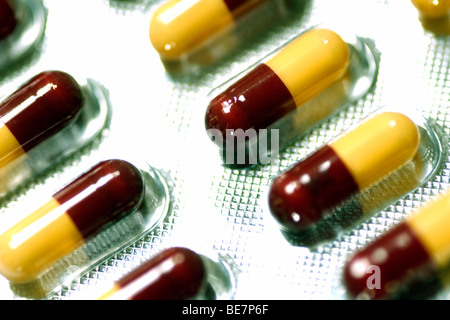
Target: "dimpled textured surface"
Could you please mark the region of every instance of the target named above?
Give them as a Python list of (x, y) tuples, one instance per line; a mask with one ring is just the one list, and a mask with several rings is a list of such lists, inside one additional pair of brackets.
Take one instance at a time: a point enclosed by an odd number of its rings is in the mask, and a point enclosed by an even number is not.
[[(136, 154), (161, 171), (168, 182), (172, 199), (169, 213), (158, 228), (51, 295), (49, 299), (78, 299), (99, 286), (111, 282), (167, 247), (180, 244), (195, 250), (211, 250), (231, 260), (238, 284), (235, 299), (347, 299), (342, 280), (343, 266), (350, 255), (402, 220), (418, 207), (448, 187), (450, 163), (446, 139), (442, 141), (444, 147), (443, 164), (428, 182), (352, 228), (344, 231), (333, 239), (312, 248), (293, 245), (284, 238), (268, 210), (267, 193), (273, 178), (367, 115), (381, 106), (414, 103), (439, 130), (443, 138), (450, 133), (449, 76), (450, 38), (424, 29), (410, 1), (378, 0), (325, 0), (307, 1), (307, 9), (303, 14), (271, 28), (241, 46), (240, 50), (197, 75), (173, 77), (167, 73), (148, 40), (148, 25), (152, 13), (162, 0), (115, 1), (111, 0), (44, 0), (49, 13), (43, 51), (22, 67), (0, 78), (0, 95), (5, 95), (26, 79), (44, 69), (61, 69), (76, 76), (81, 74), (98, 80), (108, 89), (114, 110), (110, 129), (97, 143), (19, 192), (0, 208), (0, 226), (11, 218), (8, 212), (18, 204), (52, 192), (61, 181), (67, 181), (107, 154), (121, 155)], [(378, 78), (374, 86), (364, 97), (333, 115), (290, 143), (272, 163), (244, 170), (221, 166), (216, 147), (205, 134), (204, 117), (210, 90), (256, 62), (286, 41), (309, 27), (321, 23), (329, 25), (348, 26), (359, 35), (372, 40), (379, 54), (380, 61)], [(1, 285), (0, 297), (11, 297), (8, 285)], [(445, 290), (436, 294), (435, 299), (449, 299), (449, 293)]]

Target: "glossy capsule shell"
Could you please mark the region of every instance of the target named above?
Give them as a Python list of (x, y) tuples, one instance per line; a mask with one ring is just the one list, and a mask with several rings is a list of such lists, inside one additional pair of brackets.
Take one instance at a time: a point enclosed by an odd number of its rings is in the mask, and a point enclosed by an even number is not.
[(412, 0), (413, 5), (419, 10), (420, 14), (427, 18), (439, 18), (447, 16), (449, 14), (450, 6), (450, 0)]
[(183, 55), (188, 54), (194, 50), (200, 45), (211, 40), (220, 33), (227, 29), (231, 28), (235, 23), (235, 19), (257, 5), (266, 0), (169, 0), (159, 7), (153, 15), (150, 22), (149, 33), (150, 39), (153, 46), (162, 58), (166, 60), (179, 60)]
[(359, 126), (325, 145), (302, 161), (298, 163), (275, 179), (270, 189), (269, 198), (269, 206), (273, 215), (283, 228), (294, 231), (301, 231), (317, 223), (325, 214), (357, 193), (368, 188), (405, 164), (415, 156), (420, 142), (420, 136), (417, 126), (410, 118), (403, 114), (395, 112), (384, 112), (376, 115), (363, 122)]
[[(385, 299), (394, 297), (401, 286), (413, 282), (415, 276), (422, 275), (439, 277), (438, 272), (447, 266), (450, 259), (450, 193), (447, 192), (434, 200), (429, 202), (405, 220), (374, 241), (365, 248), (355, 254), (347, 263), (344, 270), (344, 283), (350, 296), (357, 298), (380, 299)], [(373, 273), (374, 265), (379, 270), (378, 275), (379, 287), (370, 289), (367, 285), (369, 278)]]
[(237, 130), (258, 129), (265, 128), (291, 111), (299, 107), (335, 82), (343, 77), (346, 72), (350, 62), (350, 52), (348, 46), (339, 35), (329, 29), (314, 29), (307, 32), (295, 40), (266, 62), (262, 63), (213, 99), (208, 105), (205, 118), (206, 129), (218, 129), (225, 138), (227, 129)]
[(80, 112), (83, 104), (82, 90), (73, 77), (66, 73), (59, 71), (46, 71), (35, 76), (2, 102), (0, 102), (0, 167), (14, 159), (24, 155), (40, 143), (65, 127), (73, 121)]
[(98, 164), (53, 195), (49, 201), (8, 230), (0, 236), (0, 273), (10, 281), (19, 283), (28, 282), (35, 279), (58, 261), (81, 246), (106, 225), (135, 210), (142, 201), (144, 190), (143, 180), (140, 171), (130, 163), (120, 160), (107, 160)]
[(186, 248), (173, 247), (165, 250), (127, 275), (116, 282), (111, 289), (104, 293), (99, 299), (104, 300), (108, 299), (115, 300), (182, 300), (191, 299), (198, 295), (204, 283), (206, 273), (204, 264), (200, 256), (196, 253)]
[(17, 21), (15, 15), (14, 9), (11, 4), (10, 0), (0, 0), (0, 41), (5, 38), (12, 33), (15, 28), (17, 24)]

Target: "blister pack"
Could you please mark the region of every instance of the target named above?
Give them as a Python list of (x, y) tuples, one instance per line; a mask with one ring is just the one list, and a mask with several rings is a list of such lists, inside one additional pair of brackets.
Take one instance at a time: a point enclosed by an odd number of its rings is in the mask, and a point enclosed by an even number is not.
[(331, 0), (0, 0), (0, 247), (0, 299), (214, 299), (235, 300), (376, 299), (425, 296), (434, 299), (449, 299), (448, 272), (450, 239), (446, 234), (445, 199), (433, 204), (448, 188), (449, 178), (450, 46), (449, 1)]

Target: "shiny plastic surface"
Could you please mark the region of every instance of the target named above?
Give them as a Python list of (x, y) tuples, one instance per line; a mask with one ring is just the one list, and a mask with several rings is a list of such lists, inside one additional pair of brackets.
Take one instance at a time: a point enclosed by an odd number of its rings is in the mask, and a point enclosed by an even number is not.
[[(319, 25), (307, 30), (276, 49), (263, 59), (211, 91), (206, 98), (210, 100), (207, 106), (205, 117), (205, 124), (208, 137), (223, 151), (223, 163), (229, 167), (238, 166), (247, 167), (260, 162), (266, 164), (291, 142), (341, 109), (363, 97), (376, 81), (378, 69), (378, 58), (372, 43), (343, 28)], [(277, 142), (275, 146), (268, 145), (266, 152), (259, 147), (262, 141), (272, 139)], [(239, 129), (250, 137), (245, 141), (239, 140)], [(237, 155), (240, 149), (245, 150), (245, 158)], [(297, 50), (303, 53), (297, 55)]]
[(35, 51), (39, 52), (44, 37), (47, 15), (44, 3), (40, 0), (11, 0), (17, 22), (12, 32), (0, 40), (0, 68), (0, 72), (4, 72), (5, 70), (17, 68), (22, 64), (24, 59)]
[(158, 53), (163, 64), (172, 75), (198, 74), (202, 68), (213, 65), (239, 51), (257, 38), (264, 32), (293, 18), (297, 14), (304, 11), (306, 6), (305, 2), (285, 0), (276, 1), (268, 0), (200, 0), (196, 1), (186, 0), (169, 0), (163, 2), (153, 10), (149, 22), (149, 36), (152, 47)]
[[(4, 226), (28, 211), (39, 198), (57, 191), (63, 181), (69, 181), (87, 168), (104, 158), (129, 156), (146, 161), (158, 170), (167, 182), (170, 197), (168, 213), (156, 228), (129, 242), (115, 254), (102, 258), (65, 282), (49, 295), (49, 299), (83, 299), (95, 289), (118, 278), (167, 247), (180, 244), (196, 251), (210, 251), (227, 260), (236, 280), (235, 299), (347, 299), (346, 290), (342, 282), (342, 269), (349, 256), (408, 216), (418, 207), (449, 186), (448, 134), (450, 126), (448, 94), (449, 46), (448, 35), (437, 32), (422, 22), (418, 11), (410, 1), (378, 0), (319, 0), (291, 1), (303, 5), (303, 9), (289, 12), (289, 18), (279, 20), (266, 29), (262, 29), (231, 54), (205, 67), (200, 64), (186, 63), (195, 70), (190, 74), (175, 74), (166, 68), (149, 41), (148, 31), (151, 15), (164, 0), (43, 0), (48, 16), (43, 45), (34, 59), (0, 76), (0, 94), (5, 96), (41, 70), (65, 70), (77, 79), (90, 78), (103, 85), (107, 90), (113, 111), (110, 125), (93, 144), (46, 171), (39, 177), (7, 197), (0, 209), (0, 226)], [(350, 102), (309, 130), (293, 137), (271, 162), (242, 170), (223, 166), (217, 147), (205, 135), (204, 118), (209, 92), (253, 65), (302, 32), (323, 23), (334, 30), (347, 29), (370, 45), (378, 62), (378, 70), (376, 80), (365, 95)], [(426, 183), (404, 193), (410, 183), (415, 184), (415, 177), (407, 174), (394, 187), (396, 195), (383, 208), (355, 226), (341, 232), (331, 240), (311, 248), (293, 245), (285, 239), (267, 209), (267, 192), (274, 177), (384, 105), (419, 111), (442, 142), (441, 164), (430, 175)], [(6, 282), (0, 278), (0, 299), (23, 297)], [(434, 299), (449, 299), (449, 290), (444, 288), (432, 294)], [(119, 226), (112, 234), (127, 234)], [(364, 88), (367, 84), (364, 76), (359, 84)], [(367, 195), (367, 199), (376, 199), (377, 194)]]
[[(66, 73), (73, 85), (77, 87), (76, 98), (72, 97), (73, 93), (66, 88), (62, 92), (50, 88), (58, 84), (51, 79), (58, 77), (44, 77), (48, 72), (41, 72), (9, 96), (2, 98), (2, 120), (4, 124), (4, 128), (8, 127), (8, 121), (12, 123), (10, 127), (15, 128), (20, 135), (15, 134), (15, 139), (19, 139), (21, 146), (16, 142), (14, 149), (1, 157), (2, 166), (0, 173), (0, 196), (6, 196), (14, 192), (18, 187), (23, 186), (59, 163), (93, 143), (109, 125), (111, 116), (111, 107), (104, 87), (91, 79), (74, 79)], [(68, 116), (62, 115), (60, 120), (55, 116), (62, 107), (63, 101), (67, 101)], [(71, 106), (76, 99), (75, 107)], [(40, 121), (36, 118), (45, 117)], [(55, 107), (54, 111), (48, 110)], [(51, 92), (59, 92), (55, 95)], [(76, 108), (72, 112), (70, 108)]]
[(319, 243), (332, 239), (341, 232), (355, 226), (359, 222), (378, 212), (395, 200), (425, 183), (435, 173), (441, 162), (442, 146), (435, 132), (420, 115), (410, 111), (397, 112), (394, 108), (382, 108), (369, 116), (358, 125), (350, 128), (273, 180), (268, 196), (270, 212), (279, 223), (288, 240), (298, 245), (315, 246)]
[(437, 196), (425, 204), (404, 221), (382, 235), (364, 248), (355, 253), (346, 263), (343, 273), (343, 281), (351, 298), (362, 299), (378, 299), (409, 298), (413, 297), (425, 299), (434, 290), (444, 289), (447, 285), (450, 244), (447, 227), (450, 208), (450, 195), (448, 191)]
[(168, 209), (169, 193), (165, 182), (156, 170), (144, 163), (108, 159), (97, 164), (58, 191), (47, 201), (15, 223), (2, 228), (0, 239), (0, 271), (10, 282), (11, 289), (16, 295), (27, 298), (45, 298), (66, 282), (140, 237), (146, 232), (153, 230), (163, 219)]
[(101, 300), (189, 300), (233, 299), (235, 287), (233, 275), (224, 262), (219, 259), (197, 253), (187, 248), (179, 247), (171, 247), (162, 251), (113, 283), (114, 284), (97, 298)]

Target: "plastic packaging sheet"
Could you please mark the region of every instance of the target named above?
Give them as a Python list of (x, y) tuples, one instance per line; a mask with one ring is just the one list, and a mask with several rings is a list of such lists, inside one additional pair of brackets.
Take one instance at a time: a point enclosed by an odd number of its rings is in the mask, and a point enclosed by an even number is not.
[[(201, 252), (220, 255), (230, 266), (235, 279), (233, 299), (348, 299), (342, 281), (342, 267), (351, 254), (401, 221), (417, 208), (448, 187), (450, 161), (447, 140), (450, 128), (449, 82), (450, 38), (425, 28), (418, 18), (418, 12), (409, 1), (369, 0), (303, 0), (303, 7), (240, 45), (239, 49), (212, 65), (190, 74), (175, 75), (167, 71), (150, 42), (148, 32), (150, 17), (163, 0), (45, 0), (47, 22), (43, 41), (38, 51), (0, 77), (0, 96), (6, 95), (32, 76), (44, 70), (62, 69), (75, 77), (95, 79), (107, 90), (112, 108), (111, 123), (107, 130), (89, 146), (47, 171), (1, 203), (0, 224), (7, 223), (12, 211), (19, 213), (105, 157), (132, 157), (143, 159), (158, 170), (167, 182), (170, 195), (170, 209), (158, 227), (95, 265), (75, 278), (61, 284), (47, 299), (84, 299), (147, 260), (164, 248), (179, 244)], [(366, 95), (337, 112), (295, 139), (269, 163), (243, 169), (222, 166), (217, 148), (207, 137), (204, 123), (209, 91), (254, 64), (276, 48), (308, 28), (321, 24), (345, 28), (370, 42), (378, 64), (376, 79)], [(306, 247), (289, 242), (281, 233), (277, 224), (268, 211), (267, 193), (273, 178), (364, 117), (385, 105), (419, 110), (436, 132), (442, 145), (440, 162), (427, 181), (356, 225), (313, 247)], [(22, 299), (3, 278), (0, 293), (1, 299)], [(448, 299), (448, 291), (436, 292), (435, 299)]]

